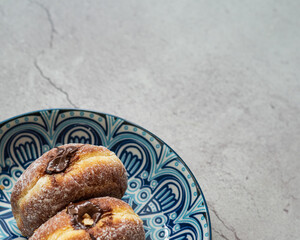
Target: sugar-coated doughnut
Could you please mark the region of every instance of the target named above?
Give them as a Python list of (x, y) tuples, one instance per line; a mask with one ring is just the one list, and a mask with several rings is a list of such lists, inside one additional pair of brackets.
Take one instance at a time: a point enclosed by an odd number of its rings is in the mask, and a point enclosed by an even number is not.
[(122, 198), (127, 188), (127, 174), (124, 166), (116, 155), (105, 147), (86, 144), (66, 144), (52, 149), (44, 154), (27, 168), (14, 186), (11, 197), (12, 211), (17, 223), (17, 225), (24, 236), (31, 236), (36, 229), (50, 218), (70, 203), (95, 197), (111, 196), (110, 197)]
[(61, 211), (38, 228), (29, 240), (80, 240), (145, 240), (145, 234), (142, 221), (129, 205), (121, 200), (109, 197), (105, 197), (101, 198), (96, 198), (68, 205), (67, 208)]

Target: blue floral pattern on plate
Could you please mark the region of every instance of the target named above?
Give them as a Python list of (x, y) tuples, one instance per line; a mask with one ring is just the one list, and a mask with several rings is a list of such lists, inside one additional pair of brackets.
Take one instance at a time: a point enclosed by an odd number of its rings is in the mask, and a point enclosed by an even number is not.
[(146, 233), (146, 239), (157, 240), (161, 239), (178, 240), (211, 240), (211, 235), (209, 213), (203, 194), (195, 178), (181, 158), (166, 144), (153, 134), (139, 126), (117, 117), (107, 114), (83, 110), (71, 109), (50, 109), (24, 114), (0, 123), (0, 184), (6, 188), (0, 191), (0, 239), (27, 239), (22, 237), (11, 212), (10, 197), (13, 185), (30, 163), (45, 152), (54, 147), (68, 143), (86, 143), (105, 146), (116, 153), (124, 164), (128, 173), (128, 188), (122, 200), (129, 203), (135, 211), (143, 220)]

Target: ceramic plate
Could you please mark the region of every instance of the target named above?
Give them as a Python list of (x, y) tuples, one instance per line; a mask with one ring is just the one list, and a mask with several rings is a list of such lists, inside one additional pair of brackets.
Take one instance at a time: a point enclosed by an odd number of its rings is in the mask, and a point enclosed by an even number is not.
[(11, 191), (18, 178), (31, 162), (50, 149), (57, 146), (68, 143), (86, 143), (105, 146), (116, 153), (126, 167), (128, 174), (128, 188), (123, 200), (130, 204), (143, 221), (147, 240), (172, 239), (181, 240), (186, 239), (190, 240), (211, 239), (210, 220), (207, 206), (202, 192), (198, 183), (185, 163), (168, 145), (152, 133), (137, 125), (118, 117), (107, 114), (85, 110), (69, 109), (51, 109), (28, 113), (12, 118), (0, 123), (0, 184), (6, 188), (0, 191), (0, 239), (27, 239), (22, 237), (17, 227), (11, 211), (10, 200)]

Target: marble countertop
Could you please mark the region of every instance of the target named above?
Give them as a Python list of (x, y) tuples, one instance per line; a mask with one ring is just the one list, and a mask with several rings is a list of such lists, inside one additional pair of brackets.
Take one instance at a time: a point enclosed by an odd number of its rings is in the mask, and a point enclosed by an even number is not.
[(186, 162), (200, 183), (210, 209), (213, 239), (298, 239), (300, 234), (300, 161), (299, 157), (300, 143), (300, 26), (299, 13), (300, 1), (294, 0), (213, 1), (194, 0), (188, 1), (58, 1), (16, 1), (0, 1), (0, 121), (18, 114), (39, 109), (61, 107), (81, 108), (110, 113), (122, 117), (138, 124), (153, 132), (169, 144)]

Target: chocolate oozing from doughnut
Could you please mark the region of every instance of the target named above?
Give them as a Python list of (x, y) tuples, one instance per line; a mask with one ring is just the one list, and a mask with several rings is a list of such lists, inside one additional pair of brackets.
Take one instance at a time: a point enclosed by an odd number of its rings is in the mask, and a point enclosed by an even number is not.
[(61, 148), (57, 147), (57, 150), (56, 155), (53, 156), (53, 159), (50, 160), (48, 164), (45, 172), (48, 174), (54, 174), (59, 173), (65, 171), (68, 166), (69, 166), (70, 160), (74, 155), (79, 148), (80, 147), (70, 146), (66, 147), (68, 148)]
[[(89, 201), (85, 201), (87, 202), (74, 204), (69, 205), (67, 209), (67, 213), (71, 216), (71, 222), (74, 228), (77, 229), (87, 229), (95, 226), (102, 216), (106, 215), (112, 210), (110, 209), (102, 209)], [(92, 221), (93, 222), (88, 221), (84, 221), (87, 219)]]

